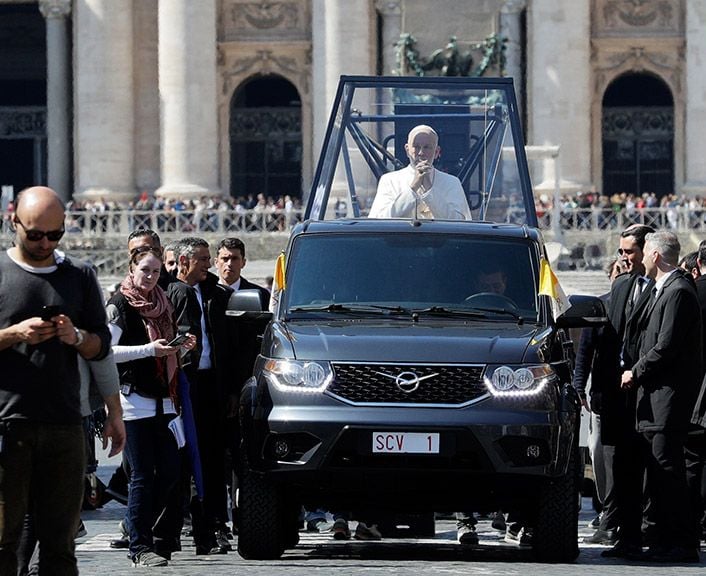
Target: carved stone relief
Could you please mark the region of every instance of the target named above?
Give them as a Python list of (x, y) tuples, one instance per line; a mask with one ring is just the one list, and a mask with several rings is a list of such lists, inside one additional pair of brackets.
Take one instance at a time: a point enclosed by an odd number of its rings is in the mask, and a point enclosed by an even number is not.
[(302, 93), (302, 96), (309, 93), (309, 84), (311, 60), (310, 47), (300, 47), (296, 50), (284, 49), (257, 48), (249, 51), (239, 50), (230, 61), (227, 57), (220, 57), (224, 61), (223, 72), (223, 95), (229, 94), (233, 86), (238, 84), (245, 78), (252, 75), (263, 75), (278, 74), (292, 81)]
[(624, 72), (630, 72), (641, 73), (646, 71), (651, 72), (664, 79), (670, 86), (674, 94), (679, 98), (682, 94), (682, 68), (684, 60), (684, 49), (683, 42), (663, 47), (639, 45), (621, 48), (597, 50), (594, 44), (592, 59), (594, 63), (595, 81), (595, 94), (601, 94), (612, 80)]
[(221, 17), (222, 25), (222, 41), (236, 41), (269, 39), (289, 40), (310, 39), (310, 19), (309, 0), (258, 1), (254, 0), (225, 0), (223, 4)]
[(592, 11), (594, 30), (594, 36), (675, 35), (681, 34), (683, 30), (683, 0), (595, 0)]

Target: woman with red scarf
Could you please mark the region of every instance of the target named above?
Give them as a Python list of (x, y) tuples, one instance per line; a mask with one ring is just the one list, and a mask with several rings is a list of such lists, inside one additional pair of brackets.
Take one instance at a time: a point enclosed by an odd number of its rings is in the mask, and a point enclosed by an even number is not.
[(145, 247), (132, 253), (129, 272), (116, 293), (109, 301), (107, 310), (114, 354), (120, 377), (122, 406), (127, 438), (125, 452), (131, 471), (126, 521), (129, 532), (129, 555), (134, 564), (144, 566), (166, 566), (168, 561), (155, 553), (152, 529), (156, 518), (164, 506), (166, 496), (179, 478), (179, 458), (177, 442), (168, 425), (176, 416), (178, 408), (177, 388), (178, 354), (180, 348), (191, 349), (197, 340), (191, 335), (181, 347), (167, 345), (177, 335), (173, 309), (165, 293), (157, 284), (162, 264), (159, 252), (149, 247)]

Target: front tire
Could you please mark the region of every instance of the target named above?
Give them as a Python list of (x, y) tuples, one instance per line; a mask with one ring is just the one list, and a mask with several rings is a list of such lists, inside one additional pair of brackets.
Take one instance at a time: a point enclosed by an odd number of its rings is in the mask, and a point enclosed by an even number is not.
[(283, 519), (286, 515), (286, 504), (282, 489), (266, 479), (258, 476), (245, 469), (243, 476), (239, 499), (240, 521), (238, 540), (238, 552), (244, 559), (263, 560), (271, 560), (279, 558), (287, 547), (287, 535), (283, 526)]
[(571, 452), (570, 459), (566, 474), (545, 484), (541, 491), (537, 521), (533, 536), (533, 550), (537, 559), (543, 562), (560, 563), (569, 563), (574, 561), (579, 554), (578, 541), (578, 515), (579, 481), (577, 472), (578, 460), (578, 450), (575, 446)]

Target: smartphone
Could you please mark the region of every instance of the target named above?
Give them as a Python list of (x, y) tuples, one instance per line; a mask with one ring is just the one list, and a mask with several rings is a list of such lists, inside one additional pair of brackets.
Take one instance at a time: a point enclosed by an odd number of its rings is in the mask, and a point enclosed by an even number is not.
[(186, 342), (189, 338), (190, 337), (184, 334), (179, 334), (171, 341), (166, 345), (171, 346), (180, 346)]
[(43, 305), (40, 316), (42, 320), (47, 321), (51, 321), (52, 318), (60, 314), (60, 307), (56, 305)]

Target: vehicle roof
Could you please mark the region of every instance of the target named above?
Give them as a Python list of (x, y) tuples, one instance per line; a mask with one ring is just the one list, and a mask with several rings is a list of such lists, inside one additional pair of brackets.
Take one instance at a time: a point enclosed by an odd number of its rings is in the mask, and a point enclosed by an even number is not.
[(470, 235), (515, 238), (526, 238), (536, 241), (541, 241), (541, 234), (537, 229), (520, 224), (474, 221), (387, 219), (350, 218), (333, 220), (307, 220), (295, 228), (293, 235), (303, 234), (334, 233), (378, 233), (403, 232)]

